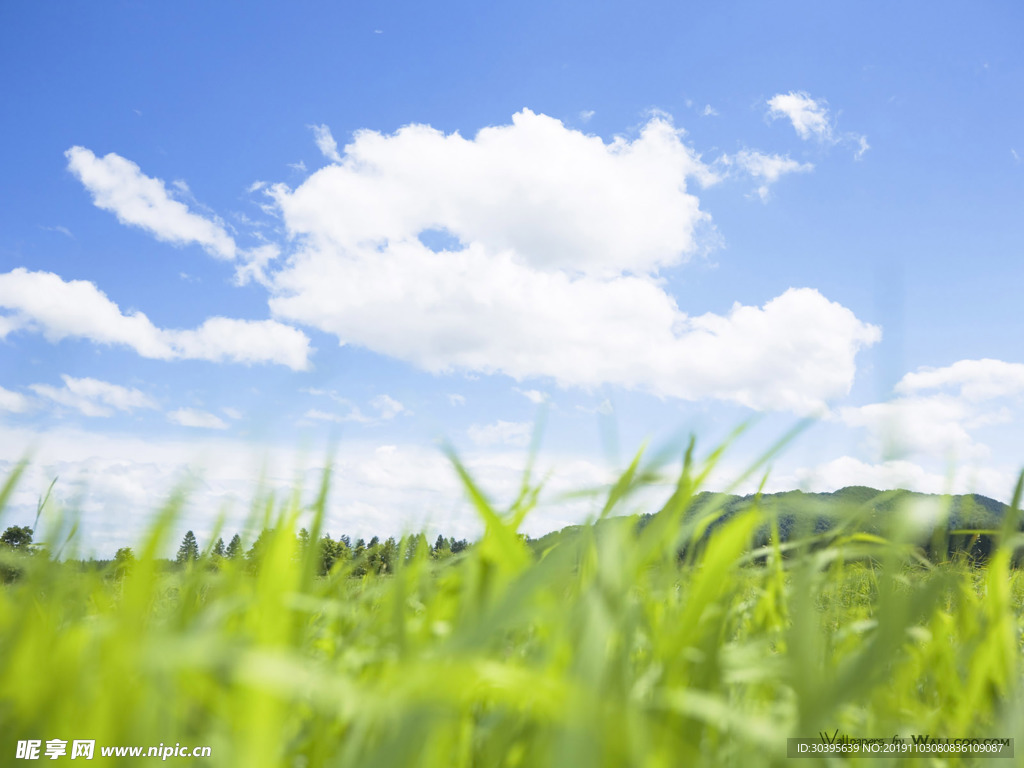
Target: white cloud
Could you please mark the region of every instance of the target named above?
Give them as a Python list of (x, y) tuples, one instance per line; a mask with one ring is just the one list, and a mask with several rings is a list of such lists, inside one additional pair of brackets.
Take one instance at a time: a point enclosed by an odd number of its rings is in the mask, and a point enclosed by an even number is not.
[[(954, 474), (930, 471), (919, 464), (906, 460), (892, 460), (875, 463), (866, 462), (850, 456), (843, 456), (813, 467), (799, 468), (794, 474), (794, 480), (800, 487), (812, 492), (831, 492), (847, 486), (865, 486), (882, 490), (906, 489), (922, 493), (980, 493), (999, 500), (1007, 500), (1012, 493), (1014, 479), (1012, 474), (993, 468), (968, 468)], [(788, 490), (791, 486), (783, 485), (782, 490)]]
[[(524, 110), (508, 125), (482, 129), (472, 140), (413, 124), (389, 136), (370, 131), (358, 132), (339, 163), (318, 171), (294, 191), (279, 184), (272, 191), (297, 246), (271, 281), (273, 315), (335, 334), (343, 344), (357, 344), (435, 372), (457, 370), (554, 379), (559, 385), (589, 387), (606, 382), (670, 397), (732, 399), (754, 408), (811, 411), (850, 391), (856, 351), (878, 340), (880, 332), (813, 290), (793, 289), (759, 307), (734, 306), (727, 315), (687, 316), (665, 290), (657, 270), (682, 263), (700, 248), (699, 230), (710, 221), (686, 186), (692, 177), (705, 184), (717, 180), (665, 116), (654, 116), (633, 140), (618, 138), (611, 142), (570, 129), (557, 120)], [(427, 230), (446, 230), (463, 248), (430, 250), (417, 237)]]
[(595, 407), (589, 407), (578, 405), (576, 407), (579, 411), (590, 414), (596, 414), (604, 416), (610, 415), (614, 412), (614, 408), (609, 398), (606, 398)]
[(19, 330), (23, 325), (23, 321), (13, 315), (9, 316), (0, 315), (0, 341), (4, 340), (8, 334), (16, 330)]
[(22, 394), (0, 387), (0, 411), (4, 411), (12, 413), (23, 413), (31, 409), (32, 404), (29, 398)]
[(342, 159), (338, 152), (338, 146), (336, 140), (334, 139), (328, 126), (324, 124), (310, 126), (314, 133), (316, 143), (318, 148), (324, 157), (335, 163), (341, 163)]
[(1024, 364), (1006, 362), (993, 359), (962, 360), (943, 368), (922, 368), (915, 372), (906, 374), (895, 387), (897, 392), (907, 394), (936, 389), (956, 389), (964, 399), (974, 402), (1024, 393)]
[[(331, 453), (334, 461), (326, 529), (334, 537), (344, 533), (356, 537), (396, 535), (425, 528), (431, 535), (476, 538), (483, 527), (449, 461), (437, 448), (346, 440), (329, 452), (326, 444), (302, 451), (232, 439), (223, 432), (172, 439), (141, 438), (63, 428), (43, 433), (0, 425), (0, 477), (4, 477), (32, 444), (34, 459), (5, 511), (10, 520), (33, 520), (39, 496), (56, 476), (60, 478), (54, 490), (55, 502), (80, 510), (83, 550), (108, 557), (120, 546), (137, 545), (153, 514), (175, 489), (186, 488), (186, 502), (169, 555), (188, 527), (205, 543), (218, 514), (226, 512), (228, 536), (238, 530), (250, 544), (256, 532), (244, 528), (254, 495), (263, 489), (287, 496), (301, 477), (304, 502), (318, 489), (323, 457)], [(566, 492), (596, 486), (611, 479), (603, 466), (583, 459), (545, 455), (538, 458), (537, 477), (550, 475), (539, 507), (527, 519), (523, 528), (533, 536), (584, 520), (598, 502), (560, 500)], [(465, 451), (460, 456), (474, 477), (499, 507), (509, 504), (519, 492), (524, 459), (521, 448)], [(669, 488), (656, 501), (663, 502), (670, 492)]]
[(137, 389), (124, 387), (90, 378), (81, 378), (77, 379), (67, 375), (61, 375), (65, 387), (59, 388), (44, 384), (34, 384), (30, 387), (35, 393), (60, 405), (72, 408), (89, 417), (110, 417), (116, 410), (129, 412), (137, 408), (154, 409), (158, 407), (156, 402)]
[(349, 422), (362, 423), (370, 423), (374, 421), (373, 419), (364, 415), (359, 408), (341, 399), (341, 403), (346, 405), (350, 408), (347, 413), (343, 414), (325, 411), (318, 409), (310, 409), (304, 414), (304, 418), (308, 419), (338, 423), (345, 423)]
[(278, 184), (273, 190), (291, 233), (305, 239), (310, 246), (349, 249), (415, 240), (422, 231), (445, 228), (463, 243), (485, 243), (491, 252), (509, 252), (537, 269), (567, 269), (592, 275), (642, 271), (679, 263), (697, 249), (696, 229), (710, 220), (686, 188), (688, 177), (711, 184), (716, 177), (682, 141), (681, 134), (665, 117), (653, 117), (633, 142), (620, 137), (607, 145), (599, 138), (566, 128), (560, 121), (525, 110), (514, 116), (512, 125), (483, 128), (473, 140), (420, 125), (409, 125), (390, 136), (367, 130), (357, 132), (341, 163), (319, 170), (294, 191)]
[(386, 420), (392, 419), (402, 413), (408, 413), (404, 405), (386, 394), (382, 394), (377, 396), (370, 401), (371, 406), (376, 409), (381, 419)]
[(234, 259), (237, 245), (218, 220), (213, 221), (190, 211), (188, 206), (172, 197), (162, 180), (146, 176), (136, 164), (114, 153), (98, 158), (92, 151), (76, 145), (67, 151), (68, 167), (92, 195), (94, 203), (99, 208), (113, 212), (122, 223), (139, 227), (153, 234), (157, 239), (179, 245), (197, 243), (212, 255), (225, 259)]
[(717, 116), (719, 115), (718, 111), (709, 104), (707, 104), (700, 113), (702, 117)]
[(239, 420), (243, 418), (244, 414), (239, 410), (235, 408), (231, 407), (224, 407), (220, 410), (229, 418), (233, 420)]
[(773, 119), (788, 118), (801, 139), (807, 140), (813, 137), (821, 141), (831, 143), (833, 136), (833, 127), (830, 121), (827, 103), (824, 99), (816, 100), (804, 91), (792, 91), (786, 94), (777, 94), (768, 100), (769, 116)]
[(855, 158), (860, 160), (870, 147), (866, 136), (855, 133), (837, 133), (835, 122), (830, 116), (826, 100), (813, 98), (805, 91), (792, 91), (785, 94), (777, 94), (768, 101), (768, 115), (771, 119), (788, 118), (800, 138), (806, 140), (813, 138), (824, 144), (834, 145), (842, 142), (856, 144)]
[(922, 454), (944, 458), (979, 458), (987, 453), (987, 448), (975, 444), (968, 430), (972, 414), (967, 404), (956, 398), (940, 395), (928, 397), (899, 398), (892, 401), (839, 409), (841, 420), (850, 426), (866, 428), (874, 441), (873, 449), (880, 454), (898, 456)]
[(450, 405), (454, 406), (458, 406), (465, 405), (466, 401), (465, 395), (457, 394), (448, 394), (448, 398)]
[(594, 110), (584, 110), (579, 113), (579, 117), (582, 122), (586, 123), (596, 114)]
[(485, 447), (496, 445), (504, 445), (516, 447), (524, 447), (528, 445), (533, 431), (533, 425), (529, 422), (511, 422), (499, 420), (492, 424), (486, 425), (473, 425), (466, 431), (469, 437), (476, 445)]
[(734, 155), (724, 155), (719, 161), (728, 167), (734, 167), (763, 182), (756, 191), (763, 203), (767, 201), (770, 196), (770, 186), (785, 174), (811, 172), (814, 167), (812, 163), (801, 163), (786, 156), (781, 156), (777, 154), (769, 155), (753, 150), (744, 149)]
[(66, 227), (62, 225), (57, 225), (53, 226), (44, 226), (40, 228), (46, 231), (50, 231), (59, 233), (74, 241), (75, 237), (74, 234)]
[(228, 428), (227, 424), (217, 416), (211, 413), (199, 410), (187, 408), (181, 408), (167, 414), (168, 420), (184, 427), (211, 429), (223, 430)]
[(95, 343), (126, 345), (143, 357), (159, 359), (196, 359), (248, 363), (279, 363), (297, 370), (306, 368), (311, 351), (308, 337), (299, 330), (272, 320), (260, 321), (213, 317), (194, 330), (169, 330), (157, 328), (142, 312), (125, 313), (91, 282), (78, 280), (65, 281), (56, 274), (45, 272), (30, 272), (22, 267), (0, 275), (0, 308), (11, 311), (12, 315), (0, 316), (0, 334), (16, 329), (38, 330), (52, 343), (67, 338), (87, 338)]
[(534, 389), (523, 390), (517, 387), (515, 390), (516, 391), (525, 397), (531, 402), (538, 405), (545, 403), (549, 400), (549, 396), (547, 393)]
[(894, 387), (898, 397), (889, 402), (839, 409), (840, 418), (849, 425), (866, 428), (874, 441), (876, 450), (897, 455), (919, 455), (943, 458), (975, 459), (988, 457), (989, 447), (977, 441), (974, 433), (981, 428), (1013, 421), (1019, 408), (1020, 395), (1024, 395), (1024, 365), (991, 359), (962, 360), (944, 368), (922, 368), (905, 375)]

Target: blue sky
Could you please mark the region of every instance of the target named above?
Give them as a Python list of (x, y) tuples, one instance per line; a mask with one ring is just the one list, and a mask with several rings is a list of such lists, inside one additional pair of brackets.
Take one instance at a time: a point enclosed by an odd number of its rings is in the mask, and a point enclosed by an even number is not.
[(693, 430), (707, 448), (751, 416), (758, 420), (722, 469), (720, 484), (803, 415), (819, 419), (773, 466), (772, 487), (827, 490), (850, 484), (981, 491), (1005, 500), (1024, 458), (1018, 439), (1024, 380), (1018, 300), (1024, 241), (1024, 60), (1016, 35), (1024, 13), (1012, 3), (732, 3), (382, 4), (357, 8), (324, 3), (176, 4), (12, 3), (0, 9), (3, 201), (0, 211), (0, 463), (8, 468), (30, 448), (35, 462), (12, 510), (30, 516), (39, 491), (58, 474), (57, 498), (81, 509), (90, 547), (129, 543), (157, 500), (192, 467), (201, 468), (186, 524), (207, 531), (219, 510), (243, 510), (260, 476), (281, 488), (313, 471), (331, 440), (337, 440), (337, 491), (330, 524), (339, 533), (391, 533), (413, 524), (470, 536), (476, 528), (436, 444), (452, 442), (499, 499), (513, 492), (533, 422), (545, 412), (543, 463), (553, 473), (548, 505), (526, 524), (535, 533), (579, 519), (588, 508), (558, 501), (556, 491), (600, 482), (647, 438), (659, 443)]

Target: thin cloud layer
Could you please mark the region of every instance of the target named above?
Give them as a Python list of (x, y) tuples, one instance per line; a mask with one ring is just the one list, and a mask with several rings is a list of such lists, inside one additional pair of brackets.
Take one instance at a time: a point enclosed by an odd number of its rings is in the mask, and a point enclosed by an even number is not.
[(114, 213), (121, 223), (146, 230), (158, 239), (177, 245), (199, 244), (210, 254), (223, 259), (234, 259), (237, 250), (235, 242), (219, 222), (213, 221), (190, 211), (187, 205), (172, 197), (162, 180), (146, 176), (135, 163), (112, 152), (99, 158), (91, 150), (75, 145), (64, 153), (68, 160), (68, 168), (90, 192), (97, 207)]
[(224, 430), (228, 428), (228, 424), (214, 414), (200, 410), (188, 408), (181, 408), (169, 413), (168, 414), (168, 420), (178, 425), (193, 428)]
[(0, 411), (12, 413), (24, 413), (30, 410), (32, 406), (30, 399), (22, 394), (0, 387)]
[(51, 343), (67, 338), (87, 339), (95, 343), (128, 346), (144, 357), (164, 360), (195, 359), (220, 362), (259, 363), (278, 363), (297, 370), (306, 369), (311, 350), (308, 337), (298, 330), (273, 320), (248, 320), (212, 317), (193, 330), (170, 330), (157, 328), (142, 312), (126, 314), (91, 282), (78, 280), (65, 281), (56, 274), (19, 268), (0, 275), (0, 308), (12, 313), (0, 317), (11, 330), (39, 331)]
[[(755, 408), (812, 412), (850, 391), (857, 351), (876, 342), (881, 332), (811, 289), (790, 290), (760, 307), (736, 306), (726, 315), (688, 316), (665, 290), (657, 271), (683, 262), (700, 248), (699, 229), (710, 221), (686, 186), (690, 178), (709, 184), (716, 179), (666, 118), (654, 116), (632, 141), (621, 138), (607, 143), (524, 109), (509, 125), (483, 129), (472, 139), (411, 125), (390, 136), (368, 131), (357, 133), (339, 164), (320, 170), (294, 191), (279, 184), (272, 193), (297, 244), (284, 267), (271, 277), (271, 311), (279, 318), (332, 333), (344, 344), (357, 344), (434, 372), (457, 370), (507, 374), (515, 378), (548, 377), (563, 386), (591, 387), (608, 382), (669, 397), (729, 399)], [(446, 247), (431, 246), (426, 234), (444, 232)], [(762, 166), (765, 180), (794, 168)]]
[(744, 149), (734, 155), (724, 155), (719, 162), (727, 167), (735, 168), (740, 171), (748, 174), (762, 183), (756, 191), (762, 202), (767, 202), (770, 196), (770, 187), (784, 175), (792, 173), (805, 173), (813, 171), (814, 167), (812, 163), (801, 163), (788, 157), (775, 154), (770, 155), (754, 150)]
[(113, 415), (115, 411), (129, 412), (135, 409), (157, 409), (159, 404), (138, 389), (125, 387), (91, 378), (75, 378), (68, 375), (61, 375), (64, 385), (60, 388), (44, 384), (31, 384), (30, 389), (38, 395), (59, 405), (71, 408), (89, 417), (108, 417)]

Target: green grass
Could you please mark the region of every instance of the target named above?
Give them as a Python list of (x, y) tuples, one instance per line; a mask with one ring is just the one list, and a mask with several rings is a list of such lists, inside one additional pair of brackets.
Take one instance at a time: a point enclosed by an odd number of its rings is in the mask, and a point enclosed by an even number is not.
[[(786, 738), (838, 731), (854, 736), (1017, 737), (1024, 723), (1021, 640), (1024, 576), (1010, 564), (1020, 538), (1009, 520), (995, 555), (983, 568), (959, 561), (930, 565), (900, 533), (898, 509), (888, 535), (863, 535), (852, 527), (750, 550), (759, 528), (772, 529), (771, 513), (756, 506), (713, 526), (721, 511), (712, 503), (688, 512), (707, 468), (688, 462), (664, 508), (638, 529), (636, 517), (614, 517), (625, 499), (654, 476), (638, 458), (609, 493), (601, 519), (560, 536), (546, 537), (539, 552), (516, 533), (539, 496), (528, 477), (512, 509), (497, 511), (456, 460), (455, 465), (487, 530), (476, 545), (440, 563), (410, 538), (392, 573), (353, 577), (354, 561), (341, 561), (327, 577), (319, 577), (317, 548), (299, 546), (294, 531), (303, 524), (319, 539), (327, 487), (310, 510), (293, 500), (278, 508), (260, 563), (203, 560), (182, 570), (161, 562), (181, 499), (169, 501), (128, 569), (87, 570), (67, 560), (6, 555), (4, 564), (22, 569), (21, 578), (0, 588), (0, 765), (13, 764), (18, 739), (95, 739), (98, 745), (211, 745), (213, 757), (195, 764), (255, 768), (275, 766), (749, 766), (786, 764)], [(958, 759), (904, 761), (919, 766), (965, 764)]]

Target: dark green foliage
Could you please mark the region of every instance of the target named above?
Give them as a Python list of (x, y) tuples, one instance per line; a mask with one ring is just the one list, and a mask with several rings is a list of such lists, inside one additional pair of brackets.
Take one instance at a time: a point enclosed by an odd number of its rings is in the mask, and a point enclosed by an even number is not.
[(226, 550), (226, 557), (230, 559), (236, 559), (242, 555), (243, 548), (240, 536), (236, 532), (229, 543)]
[(33, 531), (30, 527), (24, 526), (9, 526), (0, 537), (0, 545), (19, 552), (28, 552), (33, 542)]
[(176, 558), (177, 563), (183, 565), (195, 562), (199, 557), (200, 552), (196, 538), (192, 530), (188, 530), (183, 538), (182, 542), (178, 550)]

